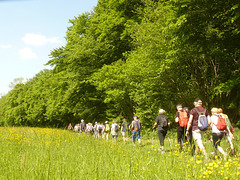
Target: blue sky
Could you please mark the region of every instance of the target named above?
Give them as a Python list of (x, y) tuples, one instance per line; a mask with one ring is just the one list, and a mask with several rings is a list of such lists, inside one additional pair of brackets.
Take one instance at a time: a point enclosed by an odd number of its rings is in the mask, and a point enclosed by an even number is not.
[(44, 69), (48, 69), (51, 67), (43, 65), (49, 61), (49, 55), (52, 50), (65, 44), (65, 37), (67, 29), (70, 25), (69, 20), (83, 13), (92, 11), (97, 4), (97, 0), (24, 0), (18, 0), (4, 1), (0, 0), (0, 75), (0, 95), (5, 94), (10, 90), (9, 86), (11, 82), (13, 82), (15, 78), (31, 78)]

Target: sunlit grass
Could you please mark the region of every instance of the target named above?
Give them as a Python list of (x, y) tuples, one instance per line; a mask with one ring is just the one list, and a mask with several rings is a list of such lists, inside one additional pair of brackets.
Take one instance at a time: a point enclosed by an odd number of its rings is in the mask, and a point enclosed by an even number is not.
[[(1, 155), (0, 160), (1, 166), (0, 175), (0, 179), (225, 179), (238, 179), (240, 176), (240, 169), (239, 156), (238, 152), (226, 161), (222, 160), (220, 156), (209, 155), (209, 159), (205, 160), (201, 153), (197, 153), (195, 157), (191, 156), (191, 152), (187, 145), (184, 147), (184, 151), (180, 152), (175, 137), (166, 138), (165, 143), (166, 150), (164, 154), (158, 151), (159, 143), (157, 139), (152, 140), (146, 137), (142, 140), (144, 145), (133, 147), (130, 138), (128, 143), (124, 144), (120, 136), (116, 144), (111, 138), (108, 142), (103, 139), (99, 140), (87, 135), (72, 132), (65, 130), (41, 128), (0, 128), (0, 151)], [(205, 141), (205, 146), (208, 152), (213, 151), (212, 143)], [(235, 132), (235, 144), (237, 152), (238, 150), (238, 132)], [(229, 147), (226, 140), (222, 140), (222, 145), (226, 150)]]

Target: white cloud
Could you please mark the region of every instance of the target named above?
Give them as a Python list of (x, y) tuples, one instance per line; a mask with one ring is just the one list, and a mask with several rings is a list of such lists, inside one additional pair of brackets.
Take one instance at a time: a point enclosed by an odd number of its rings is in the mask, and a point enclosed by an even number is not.
[(27, 33), (22, 39), (24, 43), (28, 45), (41, 46), (45, 45), (49, 43), (54, 44), (60, 44), (62, 43), (60, 39), (59, 41), (59, 37), (54, 37), (48, 38), (45, 36), (40, 34), (28, 33)]
[(8, 49), (6, 48), (11, 48), (13, 46), (9, 45), (5, 45), (1, 44), (0, 47), (1, 48)]
[(30, 48), (26, 47), (27, 48), (20, 49), (19, 52), (21, 58), (24, 59), (32, 59), (37, 57), (37, 56)]

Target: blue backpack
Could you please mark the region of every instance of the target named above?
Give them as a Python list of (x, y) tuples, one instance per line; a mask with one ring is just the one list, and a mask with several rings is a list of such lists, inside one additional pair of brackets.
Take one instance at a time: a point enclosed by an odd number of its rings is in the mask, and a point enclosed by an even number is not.
[(139, 131), (141, 128), (141, 123), (138, 119), (137, 121), (135, 120), (134, 119), (135, 123), (135, 131)]
[(208, 128), (208, 122), (207, 118), (205, 114), (206, 113), (206, 109), (205, 108), (203, 112), (201, 112), (197, 109), (199, 108), (195, 108), (195, 109), (197, 112), (199, 116), (198, 119), (198, 128), (202, 131), (206, 131)]

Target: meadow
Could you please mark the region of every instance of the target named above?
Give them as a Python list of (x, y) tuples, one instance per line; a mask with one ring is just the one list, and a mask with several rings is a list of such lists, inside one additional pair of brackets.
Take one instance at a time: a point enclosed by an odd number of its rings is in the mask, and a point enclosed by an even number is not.
[[(228, 160), (222, 160), (220, 156), (211, 155), (213, 148), (211, 142), (205, 139), (204, 144), (210, 157), (206, 161), (200, 153), (193, 157), (190, 152), (189, 148), (185, 146), (184, 151), (180, 153), (176, 140), (175, 133), (170, 133), (165, 140), (165, 146), (166, 150), (164, 154), (158, 151), (159, 143), (156, 132), (152, 140), (152, 132), (147, 132), (143, 133), (143, 141), (141, 146), (137, 145), (133, 147), (130, 139), (125, 145), (120, 135), (116, 144), (110, 137), (109, 141), (96, 139), (92, 136), (81, 134), (66, 130), (43, 128), (15, 127), (0, 127), (0, 162), (1, 166), (0, 171), (0, 179), (72, 179), (164, 179), (240, 179), (239, 144), (239, 133), (236, 129), (234, 142), (236, 153), (234, 156), (229, 156)], [(227, 141), (224, 138), (221, 144), (224, 149), (230, 151)]]

